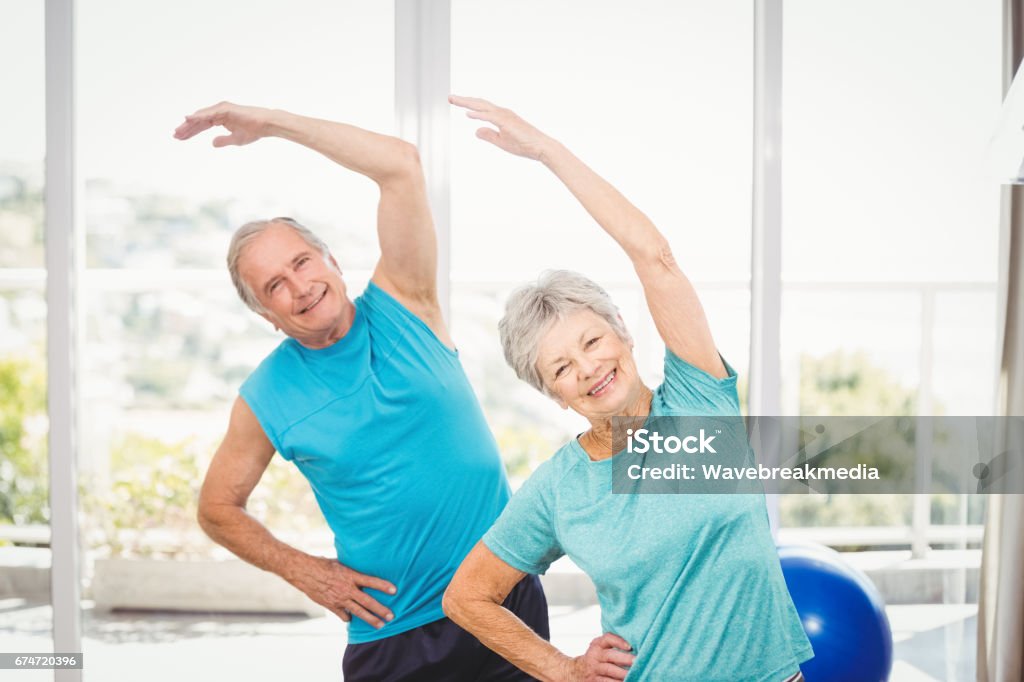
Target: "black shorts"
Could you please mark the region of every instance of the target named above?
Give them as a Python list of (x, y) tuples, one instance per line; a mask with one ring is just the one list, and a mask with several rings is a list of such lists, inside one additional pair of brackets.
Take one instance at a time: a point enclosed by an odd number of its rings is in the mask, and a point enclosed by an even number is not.
[[(474, 637), (447, 618), (442, 619), (380, 640), (347, 645), (343, 660), (343, 679), (347, 682), (525, 682), (534, 679), (483, 645)], [(544, 639), (550, 639), (547, 604), (538, 576), (528, 575), (510, 591), (503, 605), (514, 613)]]

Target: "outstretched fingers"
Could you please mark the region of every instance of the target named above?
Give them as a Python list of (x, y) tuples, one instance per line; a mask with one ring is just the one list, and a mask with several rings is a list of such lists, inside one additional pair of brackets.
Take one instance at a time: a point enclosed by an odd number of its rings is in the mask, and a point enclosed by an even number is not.
[(498, 145), (500, 140), (500, 133), (494, 129), (484, 127), (486, 128), (479, 128), (476, 132), (476, 136), (480, 139), (493, 144)]
[(475, 111), (483, 112), (486, 111), (496, 111), (500, 107), (482, 98), (458, 96), (453, 94), (449, 96), (449, 102), (454, 105)]
[[(182, 140), (188, 139), (201, 132), (220, 124), (220, 116), (229, 104), (225, 101), (214, 105), (202, 108), (191, 114), (185, 116), (185, 122), (178, 126), (174, 133), (174, 138)], [(235, 142), (224, 142), (218, 145), (215, 140), (215, 146), (224, 146)]]

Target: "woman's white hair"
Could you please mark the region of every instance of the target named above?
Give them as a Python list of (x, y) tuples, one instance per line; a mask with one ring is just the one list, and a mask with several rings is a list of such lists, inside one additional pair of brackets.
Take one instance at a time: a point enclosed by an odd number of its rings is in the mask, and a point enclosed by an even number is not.
[(518, 377), (546, 395), (551, 396), (536, 366), (540, 339), (554, 323), (582, 310), (589, 310), (606, 320), (620, 339), (631, 344), (631, 338), (622, 321), (618, 310), (605, 290), (587, 277), (575, 272), (564, 270), (554, 270), (542, 273), (538, 280), (515, 291), (508, 299), (504, 315), (499, 324), (500, 339), (506, 361)]
[(246, 223), (236, 230), (231, 240), (227, 256), (227, 264), (232, 281), (241, 299), (249, 308), (258, 313), (265, 312), (251, 288), (241, 275), (239, 271), (239, 261), (245, 247), (266, 229), (276, 224), (283, 224), (294, 230), (310, 247), (320, 251), (324, 258), (328, 258), (330, 254), (329, 249), (325, 243), (311, 231), (292, 218), (286, 217), (276, 217), (268, 220), (259, 220)]

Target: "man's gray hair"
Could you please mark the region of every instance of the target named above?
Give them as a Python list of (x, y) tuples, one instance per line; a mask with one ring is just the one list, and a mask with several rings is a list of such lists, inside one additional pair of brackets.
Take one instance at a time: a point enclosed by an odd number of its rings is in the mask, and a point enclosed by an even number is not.
[(325, 259), (330, 255), (328, 246), (314, 233), (294, 219), (287, 217), (277, 217), (267, 220), (259, 220), (246, 223), (236, 230), (231, 240), (227, 256), (227, 264), (232, 281), (241, 299), (249, 308), (258, 313), (263, 313), (264, 309), (251, 288), (241, 275), (239, 271), (239, 261), (245, 247), (266, 229), (276, 224), (282, 224), (291, 228), (312, 248), (319, 250)]
[(606, 320), (620, 339), (631, 344), (631, 338), (620, 317), (618, 309), (604, 289), (588, 278), (578, 273), (565, 270), (554, 270), (543, 272), (536, 282), (516, 290), (508, 299), (504, 315), (499, 324), (500, 339), (506, 361), (518, 377), (546, 395), (551, 396), (537, 368), (540, 338), (551, 328), (552, 324), (582, 310), (589, 310)]

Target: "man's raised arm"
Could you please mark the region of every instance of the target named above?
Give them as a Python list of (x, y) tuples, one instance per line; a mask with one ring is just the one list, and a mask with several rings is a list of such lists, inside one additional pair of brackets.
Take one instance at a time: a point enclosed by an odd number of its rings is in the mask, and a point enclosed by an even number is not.
[(437, 306), (436, 284), (437, 250), (436, 237), (427, 199), (424, 178), (415, 146), (398, 138), (376, 133), (346, 124), (301, 116), (280, 110), (243, 106), (223, 102), (188, 115), (173, 135), (178, 139), (184, 140), (215, 126), (222, 126), (230, 133), (213, 139), (214, 147), (248, 144), (264, 137), (278, 137), (298, 143), (322, 154), (333, 161), (374, 181), (379, 186), (378, 229), (381, 257), (373, 275), (373, 281), (408, 307), (427, 322), (443, 340), (447, 337), (439, 314), (433, 314)]

